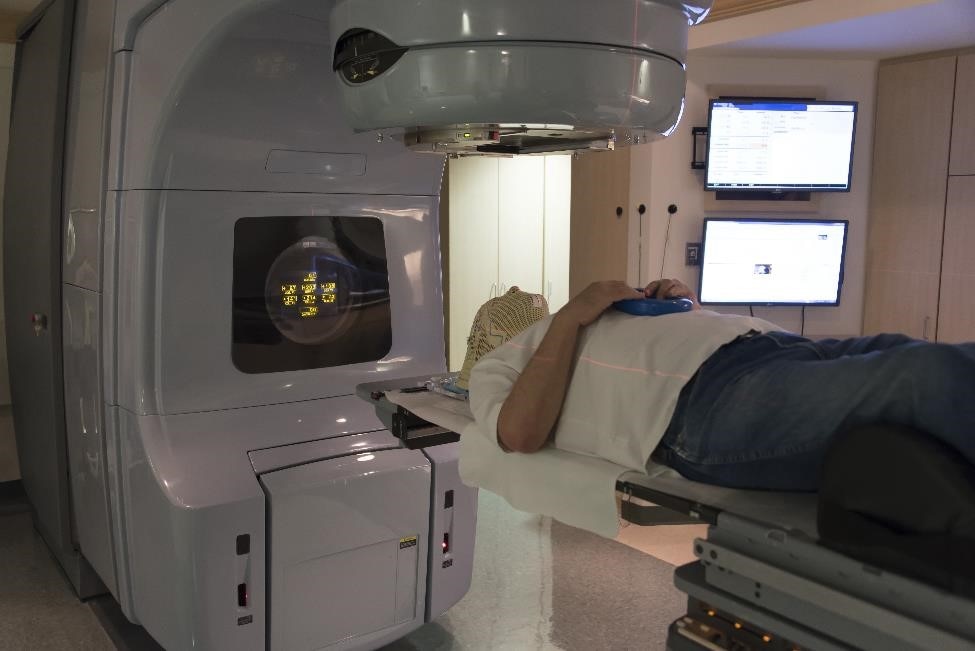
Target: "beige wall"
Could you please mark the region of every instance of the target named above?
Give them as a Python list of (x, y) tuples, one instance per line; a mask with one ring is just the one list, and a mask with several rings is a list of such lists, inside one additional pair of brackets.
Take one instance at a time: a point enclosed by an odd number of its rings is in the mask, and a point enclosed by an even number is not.
[[(857, 335), (861, 332), (870, 173), (877, 63), (872, 61), (797, 59), (710, 58), (691, 55), (689, 60), (686, 111), (680, 126), (674, 135), (646, 146), (651, 152), (652, 162), (647, 179), (632, 176), (631, 184), (649, 182), (651, 201), (644, 223), (640, 275), (641, 279), (656, 278), (660, 273), (668, 215), (666, 209), (671, 202), (680, 208), (673, 222), (662, 276), (682, 278), (695, 288), (699, 278), (699, 267), (687, 267), (684, 263), (685, 242), (700, 242), (704, 216), (777, 216), (789, 213), (776, 212), (774, 203), (764, 212), (744, 213), (730, 209), (707, 211), (702, 171), (690, 170), (692, 126), (707, 126), (708, 86), (811, 86), (825, 89), (825, 99), (860, 101), (859, 109), (851, 193), (822, 193), (815, 213), (796, 213), (795, 217), (815, 217), (848, 219), (850, 223), (846, 261), (846, 276), (839, 307), (806, 308), (806, 334)], [(755, 313), (789, 330), (799, 331), (800, 313), (798, 308), (758, 308)], [(721, 311), (735, 312), (730, 308)]]
[[(5, 331), (5, 321), (2, 298), (2, 264), (0, 264), (0, 482), (18, 479), (20, 475), (18, 466), (10, 402), (10, 393), (8, 373)], [(6, 159), (9, 136), (8, 128), (9, 122), (14, 53), (14, 45), (0, 44), (0, 226), (2, 224), (3, 185), (6, 171)], [(2, 248), (0, 248), (0, 263), (2, 263)]]

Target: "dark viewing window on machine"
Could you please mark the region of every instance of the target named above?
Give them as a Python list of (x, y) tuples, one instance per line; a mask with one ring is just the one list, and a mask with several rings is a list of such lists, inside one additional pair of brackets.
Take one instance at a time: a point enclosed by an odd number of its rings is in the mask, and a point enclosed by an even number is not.
[(263, 373), (332, 367), (380, 360), (389, 353), (392, 340), (389, 285), (383, 224), (379, 219), (358, 217), (256, 217), (239, 219), (235, 225), (233, 285), (232, 361), (244, 373)]

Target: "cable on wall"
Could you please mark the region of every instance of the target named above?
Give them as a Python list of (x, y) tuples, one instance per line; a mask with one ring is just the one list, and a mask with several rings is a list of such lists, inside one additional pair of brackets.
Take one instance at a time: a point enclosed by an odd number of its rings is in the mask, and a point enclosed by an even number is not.
[(658, 279), (663, 278), (663, 274), (669, 242), (672, 223), (674, 215), (678, 212), (678, 208), (676, 204), (670, 204), (667, 209), (668, 215), (668, 220), (662, 257), (660, 268), (660, 271), (657, 277)]

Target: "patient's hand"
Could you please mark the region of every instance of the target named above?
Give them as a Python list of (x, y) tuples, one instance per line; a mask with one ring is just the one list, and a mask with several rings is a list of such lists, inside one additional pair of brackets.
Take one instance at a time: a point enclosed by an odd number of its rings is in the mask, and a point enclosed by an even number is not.
[(598, 318), (613, 303), (620, 300), (642, 298), (643, 294), (621, 281), (600, 281), (593, 283), (567, 303), (558, 313), (559, 319), (567, 319), (581, 326), (587, 326)]
[(649, 283), (644, 290), (645, 297), (650, 298), (667, 299), (686, 298), (692, 301), (694, 305), (694, 309), (700, 309), (695, 293), (681, 281), (677, 279), (660, 279)]

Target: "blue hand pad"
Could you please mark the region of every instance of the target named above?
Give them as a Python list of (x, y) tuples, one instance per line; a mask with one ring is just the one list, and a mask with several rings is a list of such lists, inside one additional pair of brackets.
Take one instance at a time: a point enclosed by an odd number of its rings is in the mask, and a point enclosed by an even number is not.
[(687, 312), (693, 310), (693, 303), (689, 299), (681, 298), (679, 299), (629, 299), (618, 301), (613, 304), (616, 309), (632, 315), (643, 316), (655, 316), (674, 313)]

